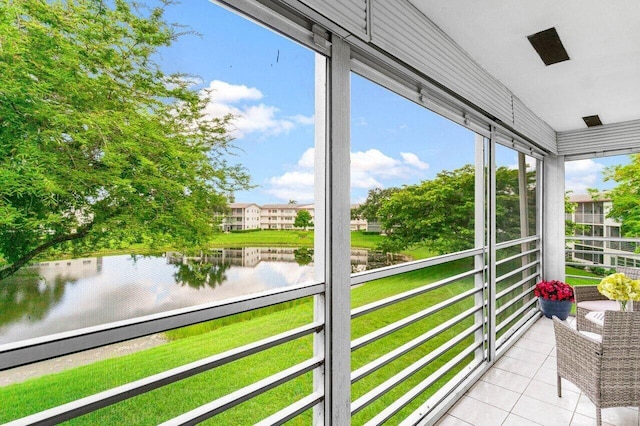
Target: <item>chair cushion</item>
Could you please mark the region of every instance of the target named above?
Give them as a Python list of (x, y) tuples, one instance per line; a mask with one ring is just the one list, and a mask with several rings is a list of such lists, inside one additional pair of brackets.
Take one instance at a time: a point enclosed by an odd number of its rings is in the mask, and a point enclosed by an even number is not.
[(583, 301), (578, 303), (577, 306), (586, 309), (590, 311), (603, 311), (607, 310), (618, 311), (619, 309), (619, 302), (614, 300), (593, 300), (589, 301)]
[(600, 343), (602, 342), (602, 336), (599, 334), (591, 332), (583, 331), (578, 332), (586, 337), (587, 337)]

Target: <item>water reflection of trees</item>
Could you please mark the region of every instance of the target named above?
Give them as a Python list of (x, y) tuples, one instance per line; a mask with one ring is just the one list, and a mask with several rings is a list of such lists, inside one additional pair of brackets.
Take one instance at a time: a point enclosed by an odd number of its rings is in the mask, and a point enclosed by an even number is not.
[(188, 261), (190, 262), (177, 264), (177, 269), (173, 276), (176, 282), (183, 286), (188, 286), (197, 289), (209, 287), (213, 289), (227, 280), (226, 271), (231, 267), (231, 263), (220, 263), (214, 264), (201, 261)]
[(60, 302), (65, 292), (66, 284), (76, 282), (67, 276), (56, 276), (47, 282), (34, 271), (27, 272), (17, 275), (0, 282), (0, 325), (8, 324), (25, 318), (32, 322), (38, 321), (44, 318), (50, 310)]
[(303, 266), (307, 265), (311, 263), (313, 259), (313, 250), (305, 247), (304, 247), (294, 250), (294, 255), (295, 261), (299, 264), (297, 265)]

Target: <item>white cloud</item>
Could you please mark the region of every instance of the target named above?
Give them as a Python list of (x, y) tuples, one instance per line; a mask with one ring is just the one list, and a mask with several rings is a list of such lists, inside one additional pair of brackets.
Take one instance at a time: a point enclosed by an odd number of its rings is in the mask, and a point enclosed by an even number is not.
[[(268, 188), (266, 192), (277, 199), (284, 200), (295, 200), (299, 202), (309, 202), (313, 201), (314, 195), (314, 174), (312, 166), (310, 170), (293, 171), (287, 172), (280, 176), (273, 177), (268, 180)], [(310, 151), (308, 149), (305, 154)]]
[(237, 118), (233, 121), (234, 125), (239, 132), (238, 138), (244, 136), (245, 134), (257, 132), (269, 135), (276, 135), (282, 133), (286, 133), (292, 129), (296, 124), (288, 120), (276, 119), (277, 112), (279, 111), (276, 107), (260, 104), (256, 106), (249, 106), (240, 112), (235, 114)]
[(236, 85), (218, 80), (210, 81), (209, 87), (200, 91), (200, 95), (209, 101), (205, 108), (205, 114), (212, 118), (219, 118), (229, 114), (234, 116), (229, 130), (235, 139), (240, 139), (249, 134), (260, 134), (264, 136), (286, 134), (298, 125), (310, 125), (314, 123), (314, 118), (298, 114), (287, 118), (278, 117), (280, 111), (277, 107), (255, 102), (263, 99), (263, 93), (257, 88), (244, 85)]
[(312, 169), (314, 168), (315, 155), (315, 149), (313, 148), (309, 148), (304, 152), (302, 156), (298, 162), (298, 166), (303, 168)]
[[(371, 149), (366, 151), (351, 152), (351, 160), (350, 175), (352, 188), (368, 190), (374, 188), (385, 188), (384, 181), (392, 179), (407, 179), (418, 175), (429, 167), (427, 163), (420, 160), (416, 154), (410, 153), (400, 153), (402, 161), (391, 157), (376, 149)], [(303, 202), (312, 201), (314, 192), (313, 181), (314, 159), (315, 153), (314, 148), (309, 148), (302, 154), (293, 171), (289, 171), (280, 176), (269, 178), (266, 192), (282, 200), (294, 199)]]
[(263, 98), (262, 92), (256, 88), (250, 88), (244, 85), (236, 85), (218, 80), (212, 80), (207, 89), (209, 91), (209, 98), (212, 102), (221, 103), (236, 103), (242, 100), (259, 100)]
[(384, 154), (380, 151), (376, 149), (372, 149), (365, 151), (351, 152), (351, 166), (352, 170), (361, 171), (373, 171), (385, 169), (387, 170), (395, 168), (400, 165), (400, 162)]
[(352, 169), (351, 178), (351, 187), (354, 188), (366, 189), (379, 188), (383, 188), (384, 186), (382, 183), (364, 171), (356, 170)]
[(584, 160), (569, 161), (565, 163), (565, 171), (567, 175), (571, 175), (582, 174), (587, 173), (600, 172), (604, 169), (604, 165), (595, 161), (591, 159), (586, 159)]
[(297, 114), (297, 115), (289, 117), (288, 118), (296, 123), (304, 125), (311, 125), (315, 124), (315, 117), (313, 116), (306, 116), (299, 114)]
[(420, 160), (416, 154), (410, 153), (405, 153), (401, 152), (400, 154), (404, 160), (404, 162), (408, 165), (415, 167), (420, 170), (426, 170), (429, 168), (429, 164), (424, 162)]
[(287, 172), (281, 176), (277, 177), (273, 177), (269, 179), (269, 183), (276, 186), (284, 186), (305, 188), (311, 186), (312, 188), (314, 181), (314, 176), (313, 172), (304, 172), (295, 171), (291, 172)]
[(584, 160), (565, 162), (565, 190), (572, 191), (576, 194), (580, 194), (587, 193), (587, 189), (597, 187), (601, 182), (602, 172), (605, 167), (604, 165), (591, 159)]

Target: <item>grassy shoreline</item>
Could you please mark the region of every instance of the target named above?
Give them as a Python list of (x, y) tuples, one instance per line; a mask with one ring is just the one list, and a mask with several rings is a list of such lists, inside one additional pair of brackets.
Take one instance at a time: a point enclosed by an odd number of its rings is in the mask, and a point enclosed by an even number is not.
[[(314, 248), (314, 231), (263, 230), (255, 232), (239, 233), (225, 233), (217, 234), (207, 246), (211, 248), (263, 247), (273, 246)], [(150, 247), (142, 243), (135, 243), (124, 247), (110, 248), (103, 248), (76, 253), (70, 251), (54, 250), (48, 254), (36, 258), (34, 262), (38, 262), (86, 257), (99, 257), (117, 255), (156, 255), (160, 253), (171, 251), (181, 252), (189, 250), (172, 246)], [(354, 230), (351, 234), (351, 248), (355, 248), (374, 250), (385, 237), (377, 234), (368, 234)], [(408, 250), (401, 254), (411, 256), (412, 250)], [(5, 264), (0, 258), (0, 268)]]
[[(313, 321), (313, 299), (306, 298), (168, 332), (169, 342), (158, 347), (37, 378), (0, 388), (0, 423), (8, 421), (77, 399), (271, 336)], [(312, 337), (306, 337), (215, 369), (73, 420), (69, 424), (156, 424), (241, 388), (311, 357), (313, 353)], [(369, 282), (352, 290), (352, 309), (472, 269), (471, 260), (462, 260)], [(440, 302), (473, 286), (473, 277), (351, 320), (351, 339), (356, 339)], [(213, 424), (233, 424), (254, 423), (312, 392), (312, 374), (307, 374), (214, 418)], [(473, 305), (473, 299), (466, 299), (432, 316), (428, 317), (352, 353), (352, 371), (357, 369), (404, 344)], [(449, 339), (463, 332), (472, 320), (467, 320), (450, 329), (352, 386), (352, 401), (363, 395)], [(353, 424), (362, 424), (457, 354), (456, 349), (439, 358), (417, 374), (353, 417)], [(310, 412), (293, 420), (290, 424), (309, 424)], [(398, 418), (414, 410), (419, 402), (414, 402), (401, 411)], [(363, 235), (362, 245), (373, 244), (376, 236)], [(576, 284), (593, 283), (588, 280), (577, 280)], [(426, 257), (418, 251), (413, 251), (415, 257)]]
[[(55, 374), (0, 388), (0, 398), (3, 402), (0, 412), (0, 422), (7, 421), (104, 390), (272, 335), (313, 321), (313, 302), (310, 298), (295, 302), (283, 309), (244, 319), (225, 324), (210, 331), (176, 339), (164, 345), (118, 358), (114, 358)], [(312, 338), (304, 338), (288, 344), (157, 390), (74, 420), (70, 424), (108, 424), (114, 422), (132, 424), (155, 424), (221, 396), (230, 393), (247, 384), (289, 367), (312, 355)], [(253, 423), (309, 393), (312, 387), (312, 378), (309, 374), (215, 418), (215, 423), (232, 424)], [(451, 273), (451, 268), (468, 268), (463, 262), (414, 272), (369, 283), (352, 291), (352, 306), (357, 307), (437, 280)], [(357, 338), (400, 318), (436, 303), (458, 291), (469, 282), (433, 292), (354, 320), (352, 327), (352, 338)], [(428, 318), (355, 352), (351, 357), (354, 370), (435, 326), (440, 319)], [(432, 346), (459, 333), (461, 329), (451, 329), (431, 342), (354, 385), (352, 391), (355, 399), (430, 351)], [(391, 391), (385, 398), (354, 417), (354, 424), (362, 423), (411, 386), (411, 381)], [(446, 360), (434, 364), (417, 376), (415, 380), (421, 380)], [(292, 424), (308, 424), (309, 418), (303, 415)], [(451, 308), (447, 316), (454, 315), (462, 306)]]

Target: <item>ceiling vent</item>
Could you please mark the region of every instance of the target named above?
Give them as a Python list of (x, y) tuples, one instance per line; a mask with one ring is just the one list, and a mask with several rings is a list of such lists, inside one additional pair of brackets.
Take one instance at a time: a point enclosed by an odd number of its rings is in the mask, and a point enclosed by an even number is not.
[(588, 128), (589, 127), (593, 127), (602, 125), (602, 123), (598, 115), (594, 115), (592, 116), (588, 116), (582, 117)]
[(557, 63), (565, 61), (570, 59), (563, 45), (555, 28), (550, 28), (527, 37), (533, 47), (547, 66)]

